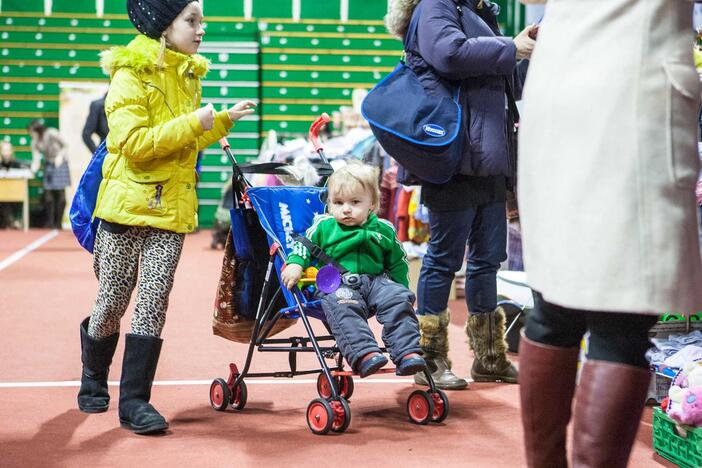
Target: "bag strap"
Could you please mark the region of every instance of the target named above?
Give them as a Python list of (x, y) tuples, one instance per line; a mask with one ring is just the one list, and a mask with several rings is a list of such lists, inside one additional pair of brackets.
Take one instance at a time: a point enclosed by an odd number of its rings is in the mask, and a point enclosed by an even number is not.
[(512, 83), (510, 82), (509, 78), (505, 77), (505, 85), (508, 104), (508, 108), (513, 117), (514, 123), (519, 123), (520, 119), (520, 116), (514, 95), (512, 87)]
[(508, 116), (507, 123), (513, 128), (508, 128), (507, 142), (508, 160), (509, 174), (506, 181), (508, 190), (514, 192), (517, 184), (517, 175), (518, 153), (517, 143), (515, 138), (517, 130), (517, 126), (520, 120), (520, 116), (513, 93), (512, 84), (509, 79), (505, 76), (505, 84), (508, 106)]
[(297, 234), (293, 234), (292, 239), (300, 243), (307, 248), (311, 255), (313, 257), (326, 264), (330, 264), (334, 266), (342, 275), (349, 271), (331, 257), (322, 249), (320, 247), (304, 236)]
[(412, 48), (416, 40), (417, 35), (419, 18), (421, 13), (422, 2), (420, 1), (418, 5), (415, 8), (412, 15), (411, 20), (404, 38), (404, 48), (405, 52), (413, 52)]

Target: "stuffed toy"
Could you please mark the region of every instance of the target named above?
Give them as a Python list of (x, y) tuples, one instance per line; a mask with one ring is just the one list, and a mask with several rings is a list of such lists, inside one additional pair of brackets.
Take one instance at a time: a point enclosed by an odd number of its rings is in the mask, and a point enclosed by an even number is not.
[(697, 426), (702, 426), (702, 361), (695, 361), (685, 366), (678, 374), (673, 381), (669, 391), (668, 401), (665, 409), (668, 415), (677, 422), (684, 425)]

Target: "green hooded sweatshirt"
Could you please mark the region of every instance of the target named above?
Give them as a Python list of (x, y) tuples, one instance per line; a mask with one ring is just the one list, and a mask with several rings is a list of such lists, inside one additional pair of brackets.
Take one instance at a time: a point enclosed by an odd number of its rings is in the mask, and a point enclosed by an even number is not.
[[(339, 223), (329, 214), (316, 217), (314, 223), (306, 232), (305, 236), (350, 272), (360, 274), (379, 275), (387, 271), (392, 280), (407, 287), (409, 283), (408, 276), (408, 264), (406, 254), (396, 235), (393, 225), (371, 213), (365, 223), (360, 226), (346, 226)], [(287, 260), (287, 264), (297, 264), (305, 268), (310, 265), (312, 259), (308, 250), (300, 242), (295, 242), (292, 251)]]

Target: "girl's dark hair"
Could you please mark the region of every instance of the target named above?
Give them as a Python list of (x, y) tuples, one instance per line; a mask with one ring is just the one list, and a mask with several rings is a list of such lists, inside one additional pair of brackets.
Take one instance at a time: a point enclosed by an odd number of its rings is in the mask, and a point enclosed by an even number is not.
[(45, 125), (40, 121), (38, 120), (34, 120), (28, 124), (27, 129), (30, 132), (35, 132), (41, 137), (45, 131), (46, 129)]

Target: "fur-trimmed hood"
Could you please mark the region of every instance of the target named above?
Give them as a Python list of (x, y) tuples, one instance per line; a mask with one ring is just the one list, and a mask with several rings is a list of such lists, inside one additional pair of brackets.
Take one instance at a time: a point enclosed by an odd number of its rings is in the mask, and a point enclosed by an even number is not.
[(385, 17), (385, 24), (389, 33), (403, 40), (414, 10), (421, 0), (389, 0), (388, 5), (388, 11)]
[[(153, 71), (156, 66), (160, 51), (160, 42), (140, 34), (133, 39), (127, 46), (113, 47), (101, 53), (101, 67), (106, 74), (113, 76), (116, 70), (123, 67), (129, 67), (141, 72)], [(210, 62), (200, 54), (188, 55), (177, 52), (170, 49), (165, 49), (164, 66), (174, 66), (179, 68), (179, 72), (190, 70), (199, 78), (205, 77)]]

